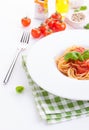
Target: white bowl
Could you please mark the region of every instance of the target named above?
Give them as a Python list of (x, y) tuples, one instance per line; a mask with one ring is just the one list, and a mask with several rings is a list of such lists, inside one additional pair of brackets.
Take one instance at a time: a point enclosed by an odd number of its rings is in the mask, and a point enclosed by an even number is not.
[[(73, 12), (75, 11), (73, 10), (74, 11), (70, 11), (66, 16), (64, 20), (65, 22), (71, 26), (76, 29), (83, 29), (84, 27), (87, 23), (87, 19), (88, 15), (86, 11)], [(81, 14), (85, 17), (82, 19), (78, 20), (78, 19), (74, 21), (72, 18), (73, 15), (80, 15)], [(78, 17), (79, 19), (79, 16)]]

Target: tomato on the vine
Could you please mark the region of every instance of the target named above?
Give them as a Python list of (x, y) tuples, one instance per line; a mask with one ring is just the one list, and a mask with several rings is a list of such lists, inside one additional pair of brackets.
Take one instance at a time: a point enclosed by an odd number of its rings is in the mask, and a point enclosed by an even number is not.
[(35, 28), (31, 30), (31, 35), (35, 38), (39, 38), (41, 35), (42, 34), (39, 28)]
[(52, 18), (60, 20), (62, 20), (62, 15), (59, 13), (56, 12), (52, 14), (51, 17)]
[(43, 33), (45, 32), (45, 30), (49, 29), (49, 28), (47, 24), (41, 24), (39, 28), (42, 34)]
[(45, 36), (49, 35), (53, 33), (53, 30), (49, 29), (47, 30), (45, 30), (43, 34)]
[(53, 29), (54, 25), (56, 21), (55, 19), (51, 19), (48, 23), (49, 28), (52, 29)]
[(21, 19), (21, 22), (24, 27), (26, 27), (30, 25), (31, 23), (31, 19), (27, 17), (25, 17)]
[(61, 24), (60, 31), (62, 31), (66, 29), (66, 25), (63, 21)]
[(48, 18), (43, 22), (46, 24), (48, 24), (52, 19), (53, 18)]
[(34, 38), (39, 38), (41, 35), (43, 37), (51, 34), (55, 32), (62, 31), (66, 29), (66, 22), (65, 24), (62, 20), (62, 15), (59, 13), (53, 13), (50, 17), (45, 20), (41, 25), (40, 23), (40, 26), (31, 30), (31, 33)]
[(56, 22), (55, 23), (54, 28), (54, 32), (62, 31), (65, 30), (66, 26), (66, 25), (63, 21), (62, 23), (58, 21)]

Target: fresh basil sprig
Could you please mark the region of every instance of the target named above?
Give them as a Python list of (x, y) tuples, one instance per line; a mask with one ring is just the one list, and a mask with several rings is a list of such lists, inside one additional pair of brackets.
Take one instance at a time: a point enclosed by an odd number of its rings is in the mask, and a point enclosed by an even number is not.
[(74, 10), (74, 12), (77, 12), (87, 10), (87, 6), (82, 6), (79, 8)]
[(66, 54), (65, 57), (64, 57), (66, 61), (71, 60), (78, 60), (80, 53), (78, 52), (70, 52)]
[(73, 60), (75, 60), (73, 61), (78, 60), (83, 61), (89, 59), (89, 50), (85, 50), (82, 54), (79, 52), (70, 52), (65, 55), (64, 58), (66, 61)]

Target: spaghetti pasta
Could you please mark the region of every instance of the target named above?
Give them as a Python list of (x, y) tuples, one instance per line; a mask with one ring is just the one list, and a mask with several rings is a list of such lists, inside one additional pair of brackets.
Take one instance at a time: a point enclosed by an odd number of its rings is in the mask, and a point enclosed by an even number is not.
[[(57, 57), (55, 62), (56, 62), (57, 67), (60, 72), (67, 76), (71, 78), (74, 78), (80, 80), (89, 80), (89, 55), (89, 51), (87, 51), (88, 50), (82, 47), (77, 46), (73, 46), (69, 48), (65, 50), (65, 51), (62, 55)], [(66, 56), (69, 54), (71, 54), (69, 59), (66, 60)], [(72, 56), (72, 52), (74, 55), (75, 56)], [(85, 53), (87, 52), (88, 52), (88, 53)], [(86, 54), (88, 55), (84, 55)]]

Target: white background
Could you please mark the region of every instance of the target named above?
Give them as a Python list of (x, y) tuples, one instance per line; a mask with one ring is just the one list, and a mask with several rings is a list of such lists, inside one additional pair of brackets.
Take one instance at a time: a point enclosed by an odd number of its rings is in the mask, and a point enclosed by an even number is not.
[[(19, 43), (20, 38), (23, 30), (28, 30), (30, 34), (30, 32), (31, 28), (37, 26), (41, 23), (41, 21), (35, 20), (34, 17), (34, 1), (32, 0), (4, 0), (2, 1), (0, 0), (0, 130), (28, 130), (32, 129), (37, 130), (43, 129), (44, 130), (78, 130), (82, 129), (89, 130), (89, 117), (77, 119), (75, 119), (71, 121), (61, 123), (50, 125), (47, 124), (42, 120), (40, 118), (35, 105), (34, 99), (32, 95), (31, 87), (29, 87), (27, 78), (21, 64), (21, 54), (20, 57), (19, 57), (11, 77), (10, 80), (7, 85), (3, 85), (2, 80), (3, 82), (4, 77), (13, 58), (16, 48)], [(24, 29), (21, 24), (21, 18), (27, 16), (31, 18), (32, 20), (31, 24), (28, 28)], [(25, 88), (24, 92), (21, 94), (17, 94), (15, 90), (16, 86), (17, 86), (22, 84)], [(31, 39), (29, 43), (29, 49), (32, 44), (36, 44), (36, 40), (32, 39), (32, 36)], [(50, 4), (49, 6), (50, 8), (50, 14), (53, 10), (53, 3), (51, 4), (52, 0), (49, 0)], [(29, 51), (29, 50), (30, 49), (26, 50)], [(25, 53), (27, 52), (22, 52)]]

